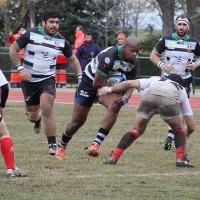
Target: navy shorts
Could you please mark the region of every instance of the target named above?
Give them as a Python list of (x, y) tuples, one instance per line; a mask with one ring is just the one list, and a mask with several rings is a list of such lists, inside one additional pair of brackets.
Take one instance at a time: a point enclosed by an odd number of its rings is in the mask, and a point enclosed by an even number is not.
[(94, 100), (98, 101), (97, 92), (97, 88), (96, 90), (93, 86), (93, 80), (92, 80), (83, 72), (82, 78), (80, 83), (77, 88), (75, 96), (75, 102), (85, 107), (92, 107)]
[(23, 95), (24, 93), (24, 98), (26, 106), (32, 106), (39, 105), (40, 103), (40, 95), (43, 93), (47, 93), (53, 95), (55, 97), (56, 90), (55, 87), (55, 77), (50, 77), (50, 78), (37, 82), (23, 82), (21, 83), (22, 89)]

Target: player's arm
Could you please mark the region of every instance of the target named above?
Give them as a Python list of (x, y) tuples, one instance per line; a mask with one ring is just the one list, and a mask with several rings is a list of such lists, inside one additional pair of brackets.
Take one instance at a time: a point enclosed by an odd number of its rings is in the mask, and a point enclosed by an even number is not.
[(67, 58), (69, 63), (74, 70), (77, 76), (79, 81), (81, 81), (82, 75), (82, 71), (79, 60), (78, 61), (77, 57), (73, 54), (71, 57)]
[(20, 49), (18, 45), (16, 45), (18, 44), (14, 42), (11, 46), (9, 52), (10, 58), (14, 66), (21, 65), (22, 64), (20, 59), (19, 58), (18, 51), (19, 53)]
[(193, 112), (191, 107), (185, 90), (183, 91), (184, 90), (180, 91), (181, 93), (180, 99), (181, 111), (182, 114), (185, 122), (186, 124), (186, 134), (188, 138), (189, 136), (189, 135), (193, 133), (195, 128), (195, 125), (193, 117)]
[(73, 53), (69, 44), (67, 40), (65, 40), (65, 48), (63, 49), (63, 53), (68, 60), (69, 63), (74, 70), (77, 76), (79, 81), (81, 80), (82, 76), (82, 69), (80, 65), (80, 63), (76, 56)]
[(198, 67), (200, 66), (200, 56), (198, 56), (195, 62), (188, 63), (187, 68), (188, 70), (193, 71)]
[(100, 96), (104, 94), (107, 94), (117, 92), (123, 92), (127, 90), (128, 89), (132, 88), (136, 88), (136, 89), (140, 88), (140, 81), (138, 80), (127, 80), (129, 81), (125, 81), (118, 84), (115, 84), (115, 85), (111, 87), (107, 87), (107, 86), (102, 88), (98, 90), (98, 95)]

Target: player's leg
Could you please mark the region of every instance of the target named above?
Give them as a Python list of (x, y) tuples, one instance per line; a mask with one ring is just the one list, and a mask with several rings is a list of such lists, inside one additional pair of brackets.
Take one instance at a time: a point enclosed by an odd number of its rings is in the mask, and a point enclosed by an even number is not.
[[(163, 147), (164, 150), (170, 150), (172, 145), (172, 141), (174, 140), (174, 134), (171, 127), (169, 125), (168, 130), (168, 134), (164, 142)], [(183, 79), (183, 84), (182, 84), (186, 91), (189, 99), (190, 95), (191, 89), (192, 80), (193, 82), (193, 77), (190, 77), (186, 79)]]
[(117, 105), (116, 100), (117, 99), (121, 98), (120, 94), (112, 93), (114, 94), (103, 95), (99, 97), (98, 102), (99, 103), (106, 107), (107, 109), (103, 119), (102, 118), (101, 126), (98, 131), (97, 135), (92, 144), (88, 150), (88, 155), (95, 157), (97, 157), (99, 154), (99, 148), (100, 146), (107, 136), (115, 123), (117, 119), (121, 106)]
[(186, 145), (186, 134), (184, 130), (183, 119), (181, 115), (180, 115), (170, 119), (164, 119), (164, 121), (168, 123), (172, 129), (175, 135), (174, 140), (175, 145), (176, 149), (176, 166), (179, 167), (195, 167), (186, 159), (185, 155), (186, 155), (185, 151)]
[(104, 163), (107, 164), (116, 164), (124, 151), (125, 150), (139, 137), (143, 134), (146, 129), (148, 123), (150, 119), (145, 119), (142, 117), (137, 113), (136, 114), (135, 121), (133, 129), (128, 131), (121, 139), (121, 140), (118, 145), (115, 149), (110, 156), (110, 158)]
[(86, 121), (87, 119), (88, 114), (96, 96), (97, 91), (92, 86), (92, 80), (88, 79), (87, 77), (83, 76), (81, 82), (78, 86), (76, 91), (75, 96), (72, 114), (72, 119), (66, 124), (62, 138), (58, 145), (58, 146), (55, 157), (58, 159), (63, 160), (66, 153), (66, 149), (69, 142), (72, 138), (73, 136)]
[(19, 168), (15, 167), (14, 158), (14, 150), (12, 138), (11, 138), (6, 125), (3, 119), (2, 119), (0, 123), (0, 148), (2, 155), (4, 159), (5, 165), (6, 166), (7, 174), (9, 177), (13, 177), (26, 176), (26, 174), (22, 171)]

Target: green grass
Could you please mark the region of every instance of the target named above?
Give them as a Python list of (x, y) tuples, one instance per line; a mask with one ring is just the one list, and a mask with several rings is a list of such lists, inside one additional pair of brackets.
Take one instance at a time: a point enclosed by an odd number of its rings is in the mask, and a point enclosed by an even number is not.
[[(163, 142), (167, 134), (167, 126), (158, 116), (154, 116), (150, 122), (145, 134), (126, 150), (115, 167), (103, 164), (108, 158), (110, 153), (116, 146), (124, 133), (133, 127), (134, 116), (136, 109), (135, 107), (123, 107), (119, 115), (117, 122), (100, 148), (100, 155), (96, 158), (89, 157), (85, 148), (90, 146), (96, 135), (105, 112), (104, 107), (97, 105), (93, 106), (86, 123), (77, 133), (70, 142), (67, 151), (67, 155), (65, 161), (59, 161), (52, 156), (48, 155), (47, 142), (43, 131), (39, 134), (33, 133), (33, 124), (27, 120), (23, 103), (17, 103), (7, 102), (7, 106), (4, 113), (4, 117), (15, 144), (15, 157), (16, 165), (29, 175), (25, 178), (7, 178), (2, 155), (0, 159), (0, 199), (9, 200), (36, 200), (53, 200), (57, 199), (62, 200), (102, 200), (108, 199), (125, 200), (136, 199), (144, 200), (148, 199), (153, 200), (158, 199), (195, 200), (200, 199), (199, 191), (200, 183), (200, 163), (199, 150), (200, 139), (199, 134), (200, 119), (199, 110), (194, 110), (194, 114), (196, 122), (196, 129), (189, 139), (187, 145), (187, 152), (191, 161), (195, 168), (189, 169), (181, 169), (175, 167), (175, 150), (174, 143), (171, 151), (162, 151)], [(54, 109), (54, 113), (57, 123), (57, 142), (59, 142), (66, 122), (70, 121), (72, 110), (72, 105), (55, 104)]]

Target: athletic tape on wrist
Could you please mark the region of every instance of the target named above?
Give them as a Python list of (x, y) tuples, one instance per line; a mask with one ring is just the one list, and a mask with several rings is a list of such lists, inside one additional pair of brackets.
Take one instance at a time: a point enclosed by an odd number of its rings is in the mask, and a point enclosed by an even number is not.
[(164, 69), (163, 68), (165, 64), (161, 62), (160, 61), (157, 65), (160, 69)]
[(104, 89), (107, 94), (111, 93), (112, 92), (112, 88), (110, 87), (105, 87)]
[(82, 73), (78, 74), (77, 76), (79, 80), (82, 79)]
[(17, 65), (17, 68), (18, 72), (25, 69), (24, 68), (22, 65), (21, 65)]
[(124, 102), (128, 100), (128, 96), (124, 95), (123, 95), (122, 99)]

